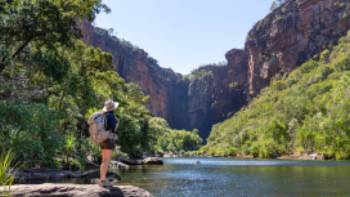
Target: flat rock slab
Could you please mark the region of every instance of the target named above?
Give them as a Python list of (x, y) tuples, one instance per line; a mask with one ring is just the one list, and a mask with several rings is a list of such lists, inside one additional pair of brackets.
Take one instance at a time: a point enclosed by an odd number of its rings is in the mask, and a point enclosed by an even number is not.
[[(98, 185), (94, 184), (87, 185), (69, 184), (52, 184), (44, 183), (46, 184), (30, 185), (17, 185), (11, 186), (11, 193), (12, 197), (152, 197), (152, 195), (147, 191), (143, 189), (133, 186), (114, 186), (110, 188), (104, 188)], [(0, 191), (4, 189), (3, 187), (0, 187)]]
[[(92, 179), (99, 178), (99, 169), (95, 169), (83, 172), (77, 171), (68, 171), (52, 169), (19, 169), (14, 172), (15, 178), (15, 183), (17, 184), (30, 183), (42, 183), (46, 182), (63, 180), (76, 179), (84, 179), (88, 180)], [(108, 177), (118, 180), (121, 180), (121, 177), (117, 174), (113, 172), (108, 172)]]

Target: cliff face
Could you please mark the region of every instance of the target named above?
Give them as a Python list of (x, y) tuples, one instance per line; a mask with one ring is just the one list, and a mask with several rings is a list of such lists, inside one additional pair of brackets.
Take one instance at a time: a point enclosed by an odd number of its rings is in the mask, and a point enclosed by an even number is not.
[[(113, 59), (113, 63), (117, 72), (128, 82), (132, 82), (138, 84), (141, 88), (150, 98), (148, 104), (148, 108), (154, 115), (162, 117), (168, 120), (171, 125), (177, 128), (189, 128), (186, 124), (187, 116), (186, 110), (187, 86), (187, 82), (183, 80), (182, 76), (169, 69), (165, 69), (160, 67), (155, 59), (151, 58), (144, 50), (137, 48), (127, 42), (110, 35), (106, 30), (94, 27), (89, 23), (85, 21), (81, 25), (83, 36), (83, 41), (108, 52), (111, 52)], [(174, 98), (182, 98), (181, 100)]]
[(107, 31), (93, 27), (85, 22), (82, 26), (84, 41), (112, 53), (114, 64), (118, 73), (129, 82), (133, 82), (139, 85), (150, 98), (148, 106), (151, 112), (168, 120), (172, 127), (190, 129), (199, 128), (202, 137), (207, 137), (212, 125), (222, 121), (237, 111), (264, 88), (276, 74), (283, 74), (289, 72), (313, 56), (334, 43), (350, 29), (350, 0), (288, 0), (285, 4), (275, 10), (256, 24), (249, 33), (244, 50), (233, 49), (226, 54), (227, 64), (219, 66), (211, 65), (199, 69), (186, 78), (168, 69), (161, 68), (154, 59), (149, 57), (145, 51), (135, 48), (131, 44), (109, 35)]
[(268, 85), (271, 78), (278, 73), (287, 73), (289, 72), (327, 47), (333, 44), (350, 29), (350, 4), (349, 0), (289, 0), (283, 6), (277, 9), (255, 25), (249, 34), (246, 44), (246, 48), (249, 54), (248, 85), (249, 94), (253, 96), (257, 95), (262, 88)]
[(212, 125), (225, 119), (231, 115), (233, 111), (237, 111), (246, 102), (245, 89), (246, 73), (246, 52), (239, 50), (232, 50), (227, 54), (228, 64), (221, 66), (209, 66), (199, 69), (199, 72), (204, 71), (204, 75), (195, 76), (191, 79), (187, 79), (179, 74), (175, 73), (171, 70), (162, 68), (158, 65), (157, 61), (150, 57), (144, 50), (136, 48), (130, 44), (113, 36), (109, 35), (108, 31), (95, 27), (85, 21), (81, 26), (83, 34), (83, 41), (100, 48), (105, 51), (112, 53), (113, 63), (117, 72), (128, 82), (132, 82), (138, 84), (145, 93), (150, 96), (148, 107), (153, 114), (167, 119), (170, 125), (175, 128), (191, 130), (197, 128), (204, 139), (208, 136)]
[(226, 56), (228, 64), (219, 66), (211, 65), (196, 70), (192, 75), (195, 75), (190, 80), (188, 91), (188, 105), (189, 121), (190, 127), (198, 128), (204, 137), (209, 136), (210, 129), (213, 124), (220, 122), (231, 116), (235, 112), (239, 110), (246, 102), (246, 86), (247, 60), (245, 51), (237, 50), (229, 51)]

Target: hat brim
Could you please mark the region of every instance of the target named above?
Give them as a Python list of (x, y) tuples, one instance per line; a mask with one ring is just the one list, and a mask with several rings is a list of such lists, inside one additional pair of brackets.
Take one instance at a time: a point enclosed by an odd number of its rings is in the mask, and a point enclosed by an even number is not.
[(107, 109), (107, 108), (105, 105), (102, 110), (104, 111), (102, 112), (107, 112), (116, 110), (118, 108), (119, 104), (118, 102), (114, 102), (114, 107), (111, 109)]

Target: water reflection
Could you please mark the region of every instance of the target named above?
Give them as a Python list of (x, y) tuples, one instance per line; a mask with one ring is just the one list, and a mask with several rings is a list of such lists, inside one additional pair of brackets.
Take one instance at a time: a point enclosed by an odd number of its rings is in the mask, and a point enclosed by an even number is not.
[[(144, 188), (152, 192), (155, 196), (164, 197), (178, 197), (183, 196), (194, 197), (209, 196), (207, 197), (226, 196), (310, 196), (350, 196), (350, 163), (348, 162), (283, 161), (271, 160), (267, 161), (251, 160), (238, 160), (215, 158), (210, 158), (206, 159), (200, 158), (200, 159), (167, 159), (164, 166), (152, 166), (142, 169), (136, 169), (125, 172), (120, 172), (123, 178), (123, 183), (136, 185)], [(195, 164), (199, 160), (201, 164)]]

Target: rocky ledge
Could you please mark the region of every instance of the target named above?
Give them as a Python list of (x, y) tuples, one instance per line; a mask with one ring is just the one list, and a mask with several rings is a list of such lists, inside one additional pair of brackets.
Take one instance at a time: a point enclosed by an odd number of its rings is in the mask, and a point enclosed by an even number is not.
[[(37, 185), (15, 185), (11, 187), (11, 197), (49, 197), (53, 196), (58, 197), (56, 196), (65, 197), (152, 197), (152, 195), (147, 191), (137, 187), (133, 186), (114, 186), (110, 188), (104, 188), (97, 185), (88, 185), (66, 184), (41, 184)], [(0, 192), (7, 188), (0, 187)]]
[(133, 165), (131, 166), (140, 165), (163, 165), (164, 163), (162, 159), (158, 157), (146, 157), (148, 158), (137, 160), (139, 159), (120, 159), (120, 162), (127, 165)]
[(313, 153), (309, 154), (299, 154), (285, 155), (278, 158), (278, 159), (285, 160), (326, 160), (325, 156), (322, 154), (316, 153)]
[[(15, 179), (15, 183), (23, 184), (24, 183), (41, 183), (46, 182), (67, 180), (72, 179), (89, 180), (94, 179), (99, 177), (99, 170), (97, 169), (87, 171), (83, 172), (77, 171), (68, 171), (52, 169), (19, 169), (14, 171)], [(108, 177), (117, 180), (121, 180), (121, 178), (117, 173), (109, 172), (108, 173)]]

